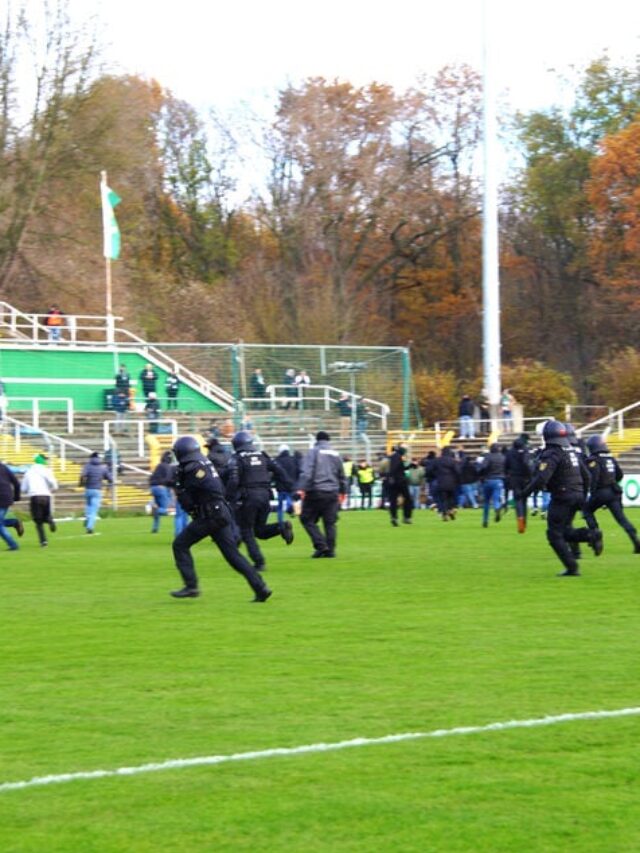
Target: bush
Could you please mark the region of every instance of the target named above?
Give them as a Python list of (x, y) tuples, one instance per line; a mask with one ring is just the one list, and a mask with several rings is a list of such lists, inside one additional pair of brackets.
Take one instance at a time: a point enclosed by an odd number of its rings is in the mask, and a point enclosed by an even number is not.
[(612, 352), (608, 357), (599, 360), (593, 377), (594, 385), (594, 396), (598, 401), (602, 401), (604, 405), (619, 409), (640, 400), (640, 352), (631, 347)]
[(430, 426), (435, 422), (441, 420), (452, 420), (457, 416), (458, 396), (458, 384), (456, 378), (452, 373), (443, 371), (435, 371), (431, 373), (424, 371), (416, 371), (414, 375), (415, 390), (424, 424)]
[(550, 416), (564, 418), (565, 405), (577, 403), (577, 396), (573, 388), (571, 376), (548, 367), (540, 361), (529, 359), (518, 359), (510, 365), (502, 366), (502, 386), (510, 390), (517, 402), (523, 406), (525, 417)]

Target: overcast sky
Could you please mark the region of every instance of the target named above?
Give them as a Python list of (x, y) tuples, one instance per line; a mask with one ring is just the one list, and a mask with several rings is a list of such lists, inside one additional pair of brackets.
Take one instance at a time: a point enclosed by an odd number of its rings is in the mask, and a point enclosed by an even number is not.
[[(110, 46), (107, 56), (115, 69), (152, 77), (197, 108), (233, 108), (246, 101), (259, 109), (282, 86), (315, 75), (363, 84), (373, 80), (389, 83), (400, 89), (410, 85), (421, 72), (432, 73), (446, 64), (464, 62), (481, 71), (483, 0), (398, 0), (382, 3), (377, 0), (197, 0), (72, 0), (72, 5), (85, 17), (92, 9), (102, 22), (102, 37)], [(501, 89), (515, 108), (540, 108), (563, 99), (561, 77), (608, 51), (614, 61), (631, 64), (640, 53), (640, 2), (636, 0), (535, 0), (486, 0), (492, 9), (493, 55)]]

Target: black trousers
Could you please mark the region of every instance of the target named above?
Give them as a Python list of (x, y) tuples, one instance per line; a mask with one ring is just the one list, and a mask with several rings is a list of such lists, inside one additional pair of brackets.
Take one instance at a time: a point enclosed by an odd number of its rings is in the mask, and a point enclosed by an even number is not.
[[(339, 504), (337, 493), (322, 493), (318, 492), (305, 495), (300, 518), (302, 525), (311, 539), (316, 551), (328, 551), (334, 554), (336, 545), (337, 533), (336, 528), (338, 516)], [(322, 519), (324, 535), (317, 524)]]
[(249, 555), (255, 566), (265, 566), (264, 557), (255, 539), (267, 540), (281, 534), (281, 527), (279, 523), (267, 523), (270, 510), (270, 490), (257, 489), (249, 491), (236, 512), (236, 518), (240, 531), (240, 535), (247, 548)]
[(413, 504), (407, 481), (403, 481), (397, 484), (393, 483), (389, 483), (389, 507), (392, 520), (397, 520), (398, 510), (398, 498), (402, 495), (403, 501), (403, 516), (405, 520), (409, 520), (412, 514)]
[(172, 546), (176, 565), (182, 577), (185, 586), (195, 590), (198, 586), (198, 580), (191, 551), (192, 546), (208, 536), (218, 547), (225, 560), (235, 571), (244, 576), (252, 590), (256, 593), (265, 591), (266, 586), (261, 576), (238, 550), (238, 542), (239, 538), (237, 529), (231, 519), (226, 526), (220, 529), (209, 519), (194, 519), (187, 526), (174, 540)]
[(30, 499), (30, 514), (35, 524), (40, 544), (48, 540), (44, 531), (44, 525), (47, 524), (51, 525), (53, 521), (51, 514), (51, 500), (49, 496), (40, 495), (42, 496), (32, 496)]
[[(522, 492), (524, 491), (527, 481), (517, 478), (513, 478), (508, 481), (509, 490), (510, 488), (513, 492), (514, 500), (514, 506), (517, 518), (527, 518), (527, 498), (522, 498)], [(507, 500), (508, 498), (508, 489), (507, 491)]]
[(636, 528), (635, 528), (625, 515), (622, 506), (622, 501), (620, 492), (614, 486), (609, 486), (598, 490), (590, 497), (584, 507), (584, 517), (587, 524), (590, 529), (597, 529), (598, 525), (594, 514), (597, 510), (603, 507), (607, 507), (616, 521), (626, 532), (634, 545), (638, 542)]
[(361, 509), (365, 509), (365, 503), (370, 508), (372, 508), (372, 491), (373, 483), (360, 483), (359, 487), (361, 495)]
[(577, 560), (571, 547), (572, 543), (588, 542), (593, 544), (594, 538), (593, 532), (588, 527), (578, 528), (573, 528), (573, 521), (575, 516), (582, 508), (584, 500), (580, 494), (559, 499), (552, 496), (547, 515), (547, 538), (551, 546), (564, 566), (571, 571), (576, 571), (578, 567)]

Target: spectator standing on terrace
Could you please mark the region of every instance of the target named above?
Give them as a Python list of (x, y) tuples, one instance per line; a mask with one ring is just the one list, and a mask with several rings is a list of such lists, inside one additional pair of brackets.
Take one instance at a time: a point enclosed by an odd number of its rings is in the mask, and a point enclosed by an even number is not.
[(310, 378), (306, 370), (301, 369), (295, 377), (294, 383), (297, 390), (298, 400), (298, 407), (303, 410), (304, 404), (304, 398), (305, 388), (311, 384)]
[(254, 399), (254, 407), (257, 409), (261, 409), (265, 408), (266, 388), (264, 377), (260, 368), (255, 368), (250, 380), (250, 397)]
[(52, 492), (59, 488), (56, 479), (48, 465), (48, 458), (45, 454), (39, 453), (34, 458), (34, 462), (25, 473), (21, 483), (21, 496), (29, 497), (31, 517), (35, 524), (41, 548), (47, 546), (48, 542), (44, 527), (47, 523), (51, 532), (55, 532), (56, 526), (51, 511), (51, 500)]
[(178, 398), (180, 383), (180, 381), (175, 371), (173, 371), (167, 375), (165, 383), (165, 392), (167, 400), (167, 410), (178, 410)]
[(515, 399), (508, 388), (503, 391), (500, 400), (500, 404), (503, 423), (503, 432), (510, 432), (513, 427), (513, 408), (515, 404)]
[(0, 536), (6, 543), (11, 551), (18, 550), (19, 546), (7, 531), (8, 526), (16, 529), (19, 537), (23, 535), (24, 531), (24, 527), (20, 519), (14, 518), (7, 518), (7, 513), (14, 502), (20, 500), (20, 485), (16, 477), (10, 469), (4, 464), (0, 462)]
[(283, 380), (283, 385), (285, 386), (284, 395), (287, 399), (283, 406), (284, 409), (288, 410), (291, 406), (292, 398), (295, 398), (297, 392), (295, 384), (295, 370), (291, 368), (286, 370)]
[(122, 390), (126, 395), (129, 398), (131, 382), (130, 376), (125, 365), (121, 365), (115, 377), (115, 387), (117, 391)]
[(158, 434), (158, 421), (161, 416), (160, 405), (156, 393), (152, 391), (149, 394), (144, 409), (146, 418), (150, 422), (149, 427), (149, 432), (152, 434)]
[(352, 407), (350, 395), (346, 392), (342, 392), (336, 404), (337, 409), (340, 417), (340, 438), (348, 438), (351, 432), (352, 414)]
[(49, 341), (54, 343), (60, 341), (61, 337), (61, 329), (65, 322), (63, 313), (57, 305), (52, 305), (47, 314), (45, 320), (45, 325), (48, 330)]
[(147, 401), (151, 393), (156, 393), (156, 387), (158, 376), (152, 365), (149, 362), (142, 371), (139, 376), (143, 393)]
[(473, 439), (475, 435), (474, 423), (473, 419), (474, 413), (474, 404), (469, 395), (465, 393), (459, 403), (458, 412), (460, 437)]
[(369, 409), (366, 406), (362, 397), (360, 397), (356, 404), (356, 429), (358, 437), (362, 439), (366, 437), (368, 426)]
[(122, 389), (118, 389), (113, 399), (113, 408), (115, 412), (116, 428), (113, 434), (120, 435), (127, 433), (126, 419), (129, 408), (129, 395)]
[(85, 526), (87, 534), (93, 534), (95, 525), (102, 499), (102, 485), (104, 480), (110, 484), (114, 483), (109, 468), (101, 459), (99, 454), (96, 450), (90, 456), (88, 461), (83, 468), (80, 479), (80, 485), (85, 487)]

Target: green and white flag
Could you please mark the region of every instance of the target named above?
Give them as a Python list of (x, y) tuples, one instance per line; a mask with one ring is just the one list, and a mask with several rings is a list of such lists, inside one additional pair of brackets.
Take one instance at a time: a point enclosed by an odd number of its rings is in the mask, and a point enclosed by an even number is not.
[(109, 188), (104, 180), (101, 183), (102, 210), (104, 241), (104, 256), (105, 258), (114, 260), (118, 258), (120, 253), (120, 232), (114, 212), (114, 208), (120, 203), (121, 199), (114, 191)]

